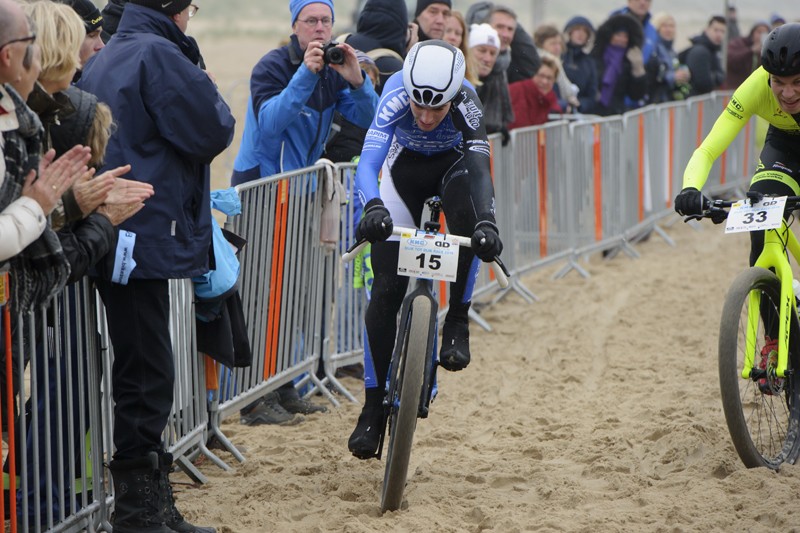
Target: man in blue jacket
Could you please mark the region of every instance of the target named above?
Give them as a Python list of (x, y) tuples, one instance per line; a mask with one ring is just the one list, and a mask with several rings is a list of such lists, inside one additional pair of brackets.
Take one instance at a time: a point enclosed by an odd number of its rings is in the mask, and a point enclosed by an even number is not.
[(131, 0), (125, 7), (116, 33), (102, 52), (94, 56), (85, 67), (79, 86), (110, 106), (118, 127), (108, 144), (104, 167), (112, 168), (131, 163), (129, 178), (153, 184), (155, 193), (143, 210), (120, 225), (117, 247), (99, 264), (97, 286), (104, 303), (115, 358), (112, 373), (114, 407), (114, 458), (110, 464), (115, 490), (114, 532), (131, 532), (214, 531), (209, 528), (196, 528), (183, 521), (173, 504), (167, 476), (173, 458), (163, 450), (162, 437), (173, 401), (174, 364), (169, 329), (169, 280), (190, 278), (207, 272), (211, 234), (210, 193), (210, 164), (232, 141), (235, 120), (207, 73), (197, 66), (201, 54), (195, 44), (184, 33), (196, 8), (187, 0)]
[[(346, 120), (364, 129), (370, 126), (378, 98), (370, 79), (362, 70), (353, 47), (343, 42), (338, 45), (344, 59), (342, 64), (330, 63), (324, 60), (323, 46), (331, 41), (334, 13), (332, 0), (291, 0), (289, 4), (293, 32), (289, 44), (266, 54), (253, 69), (250, 82), (250, 94), (241, 145), (234, 163), (231, 184), (237, 185), (269, 176), (311, 166), (321, 157), (336, 111)], [(300, 398), (292, 383), (287, 383), (275, 392), (267, 395), (262, 402), (256, 402), (242, 409), (242, 422), (248, 425), (265, 424), (294, 424), (302, 419), (295, 414), (314, 412), (323, 408)]]
[(346, 119), (363, 128), (369, 128), (378, 99), (370, 80), (360, 68), (354, 49), (345, 43), (338, 45), (344, 55), (344, 64), (338, 65), (325, 63), (322, 47), (331, 40), (334, 14), (332, 0), (291, 0), (290, 7), (293, 33), (289, 44), (266, 54), (253, 69), (250, 84), (250, 94), (242, 142), (234, 164), (231, 184), (236, 185), (264, 177), (313, 165), (321, 155), (329, 132), (335, 111), (339, 111)]

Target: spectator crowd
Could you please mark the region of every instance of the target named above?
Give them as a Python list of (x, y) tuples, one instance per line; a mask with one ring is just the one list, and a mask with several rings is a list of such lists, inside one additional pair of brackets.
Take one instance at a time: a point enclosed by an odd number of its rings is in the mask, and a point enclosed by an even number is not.
[[(175, 507), (167, 476), (173, 459), (163, 448), (161, 437), (171, 407), (174, 375), (170, 337), (168, 280), (193, 278), (209, 270), (211, 234), (210, 164), (233, 140), (235, 120), (187, 27), (200, 8), (189, 0), (110, 0), (101, 11), (89, 0), (0, 0), (0, 265), (10, 278), (12, 318), (46, 305), (57, 292), (89, 275), (103, 300), (115, 357), (112, 379), (115, 407), (114, 456), (110, 463), (116, 495), (114, 531), (214, 531), (187, 523)], [(561, 27), (545, 23), (527, 31), (510, 7), (485, 1), (473, 1), (465, 13), (454, 10), (451, 0), (418, 0), (411, 15), (398, 0), (367, 0), (352, 32), (336, 33), (334, 0), (287, 0), (291, 19), (288, 43), (267, 53), (252, 70), (245, 122), (237, 129), (242, 141), (230, 180), (233, 185), (312, 165), (322, 156), (336, 162), (357, 160), (383, 87), (391, 75), (401, 70), (406, 53), (418, 42), (439, 38), (460, 49), (466, 60), (466, 78), (481, 99), (487, 133), (499, 133), (506, 144), (511, 129), (542, 124), (554, 118), (615, 115), (646, 106), (737, 87), (759, 66), (761, 45), (771, 29), (787, 21), (777, 13), (740, 33), (735, 7), (721, 15), (713, 14), (688, 42), (676, 43), (676, 19), (666, 3), (653, 14), (653, 0), (631, 0), (599, 21), (578, 12)], [(291, 382), (242, 410), (244, 424), (293, 424), (322, 409), (301, 398)], [(330, 61), (322, 46), (334, 39), (339, 43), (341, 63)], [(18, 323), (4, 335), (16, 338)]]

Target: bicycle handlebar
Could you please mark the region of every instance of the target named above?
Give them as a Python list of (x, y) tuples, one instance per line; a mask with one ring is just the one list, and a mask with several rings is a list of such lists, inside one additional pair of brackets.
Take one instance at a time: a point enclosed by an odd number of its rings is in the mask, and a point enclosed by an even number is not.
[[(503, 262), (496, 256), (493, 261), (489, 263), (492, 269), (500, 287), (504, 289), (508, 287), (509, 283), (508, 278), (510, 275)], [(342, 262), (351, 262), (369, 243), (366, 239), (356, 243), (347, 250), (342, 256)], [(404, 233), (415, 233), (421, 231), (415, 228), (409, 228), (394, 226), (392, 234), (398, 236)], [(450, 234), (458, 245), (467, 247), (471, 246), (471, 238), (460, 236)]]
[[(703, 196), (703, 213), (698, 215), (691, 215), (684, 217), (684, 223), (693, 220), (701, 220), (704, 218), (711, 218), (717, 225), (727, 218), (728, 210), (737, 200), (723, 200), (719, 199), (713, 200)], [(800, 207), (800, 196), (787, 196), (786, 205), (786, 210), (794, 210)], [(756, 191), (748, 191), (746, 199), (752, 203), (761, 201), (765, 195)]]

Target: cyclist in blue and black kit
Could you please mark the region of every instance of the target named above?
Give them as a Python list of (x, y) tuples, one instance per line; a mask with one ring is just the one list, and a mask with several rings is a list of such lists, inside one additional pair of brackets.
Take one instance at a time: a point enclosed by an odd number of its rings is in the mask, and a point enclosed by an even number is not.
[(377, 111), (365, 139), (356, 176), (357, 193), (364, 208), (364, 215), (357, 228), (356, 238), (372, 242), (371, 257), (374, 280), (365, 319), (370, 356), (365, 357), (365, 405), (347, 445), (356, 458), (375, 457), (382, 429), (384, 387), (395, 339), (397, 315), (408, 285), (408, 278), (396, 274), (399, 246), (395, 238), (388, 242), (395, 222), (402, 226), (420, 226), (424, 200), (432, 196), (441, 196), (449, 232), (472, 237), (472, 246), (459, 254), (457, 279), (451, 286), (449, 309), (444, 324), (439, 364), (447, 370), (458, 371), (470, 363), (468, 316), (472, 291), (480, 260), (489, 262), (501, 253), (502, 246), (495, 220), (494, 191), (490, 173), (490, 149), (483, 121), (483, 107), (472, 86), (464, 80), (465, 60), (460, 50), (441, 40), (430, 40), (416, 44), (408, 53), (402, 70), (387, 79)]

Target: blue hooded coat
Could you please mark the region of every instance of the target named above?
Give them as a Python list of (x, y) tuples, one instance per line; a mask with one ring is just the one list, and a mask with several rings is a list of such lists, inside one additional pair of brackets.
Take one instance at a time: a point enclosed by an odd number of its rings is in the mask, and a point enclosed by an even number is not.
[[(141, 211), (121, 224), (119, 229), (137, 234), (132, 257), (137, 264), (129, 276), (139, 279), (180, 279), (193, 277), (207, 272), (211, 234), (210, 191), (210, 162), (232, 142), (235, 122), (229, 108), (206, 73), (197, 66), (199, 51), (170, 18), (156, 10), (130, 3), (125, 8), (117, 31), (103, 51), (88, 61), (78, 86), (95, 95), (111, 108), (117, 127), (108, 144), (103, 170), (131, 163), (132, 170), (125, 178), (151, 183), (155, 192)], [(111, 280), (114, 251), (98, 267), (100, 276)]]

